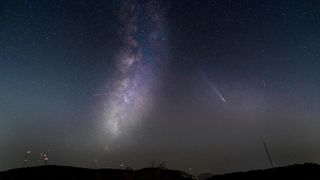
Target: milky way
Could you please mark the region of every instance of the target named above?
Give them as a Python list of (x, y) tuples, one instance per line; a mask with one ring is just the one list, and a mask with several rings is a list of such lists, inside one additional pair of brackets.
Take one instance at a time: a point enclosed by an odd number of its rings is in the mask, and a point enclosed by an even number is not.
[(149, 112), (152, 105), (153, 87), (157, 80), (155, 71), (154, 73), (155, 66), (161, 59), (159, 54), (159, 50), (161, 47), (161, 42), (164, 38), (163, 31), (163, 18), (160, 11), (161, 4), (156, 1), (150, 1), (145, 4), (139, 4), (138, 1), (130, 0), (123, 2), (121, 17), (122, 29), (119, 35), (122, 40), (122, 46), (117, 57), (117, 66), (115, 82), (112, 93), (109, 94), (105, 115), (106, 126), (108, 131), (112, 137), (117, 137), (125, 131), (134, 126), (134, 124)]

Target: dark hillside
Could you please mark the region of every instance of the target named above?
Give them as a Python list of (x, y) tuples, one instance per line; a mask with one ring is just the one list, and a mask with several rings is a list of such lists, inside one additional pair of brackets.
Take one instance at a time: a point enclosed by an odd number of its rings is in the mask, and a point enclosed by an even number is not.
[(38, 167), (34, 167), (15, 169), (3, 172), (0, 173), (0, 180), (24, 180), (22, 179), (30, 180), (91, 180), (172, 180), (176, 179), (181, 180), (191, 180), (195, 178), (188, 174), (181, 171), (171, 170), (156, 168), (148, 168), (137, 170), (131, 170), (109, 169), (91, 169), (71, 167), (55, 166), (42, 166)]

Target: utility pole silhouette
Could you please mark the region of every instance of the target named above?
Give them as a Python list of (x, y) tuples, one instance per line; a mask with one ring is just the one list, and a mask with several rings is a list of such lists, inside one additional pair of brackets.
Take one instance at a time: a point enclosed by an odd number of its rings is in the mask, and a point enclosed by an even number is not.
[(265, 150), (269, 161), (272, 168), (274, 167), (274, 165), (271, 157), (266, 143), (267, 142), (263, 141), (264, 147)]

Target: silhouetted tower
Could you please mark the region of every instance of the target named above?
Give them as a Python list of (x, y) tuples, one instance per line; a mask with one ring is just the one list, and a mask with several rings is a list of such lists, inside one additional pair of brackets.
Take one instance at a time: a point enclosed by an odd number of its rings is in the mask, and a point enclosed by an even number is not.
[(152, 160), (151, 167), (154, 168), (156, 163), (155, 164), (155, 160)]
[(269, 152), (267, 145), (265, 141), (263, 141), (264, 146), (268, 159), (270, 163), (271, 167), (274, 167), (274, 165)]
[(94, 164), (94, 168), (98, 168), (98, 160), (96, 159), (93, 160)]

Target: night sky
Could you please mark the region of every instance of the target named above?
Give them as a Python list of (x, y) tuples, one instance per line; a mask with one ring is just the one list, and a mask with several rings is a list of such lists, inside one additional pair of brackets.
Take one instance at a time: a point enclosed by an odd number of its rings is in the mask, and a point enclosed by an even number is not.
[(205, 172), (220, 173), (270, 167), (263, 145), (265, 141), (276, 166), (307, 162), (320, 162), (320, 1), (310, 0), (156, 0), (0, 0), (0, 170), (29, 166), (42, 165), (44, 160), (43, 154), (47, 155), (49, 164), (99, 168), (143, 168), (164, 161), (169, 168), (182, 170), (194, 174)]

